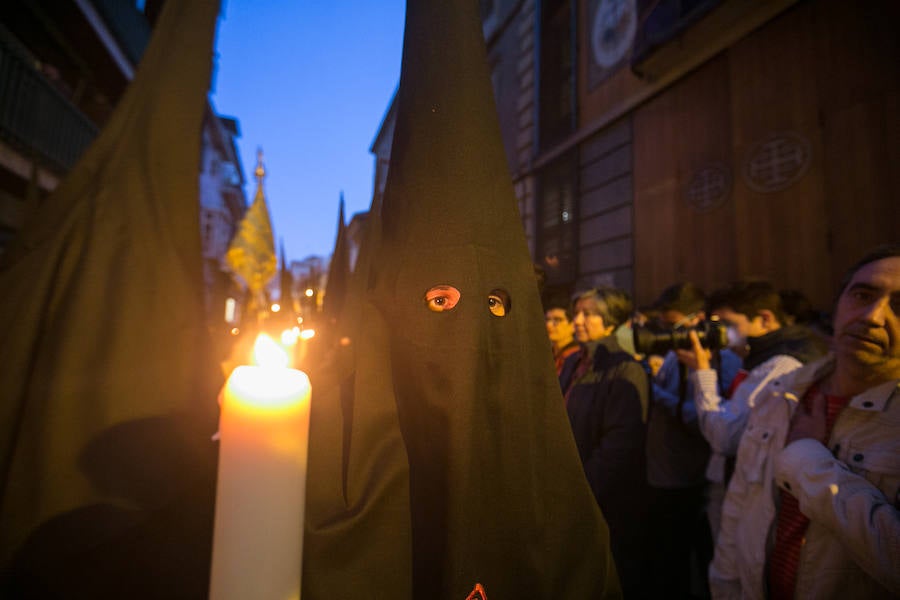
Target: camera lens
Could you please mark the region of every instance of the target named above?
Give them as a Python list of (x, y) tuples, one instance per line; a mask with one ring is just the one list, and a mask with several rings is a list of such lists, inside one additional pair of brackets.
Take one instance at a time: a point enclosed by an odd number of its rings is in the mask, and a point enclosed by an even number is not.
[(667, 331), (659, 331), (644, 327), (634, 327), (634, 334), (635, 352), (642, 354), (648, 354), (665, 355), (669, 350), (682, 349), (691, 349), (692, 345), (689, 334), (692, 330), (696, 332), (702, 346), (708, 349), (717, 350), (727, 346), (727, 332), (725, 327), (719, 320), (706, 320), (691, 328), (683, 328)]

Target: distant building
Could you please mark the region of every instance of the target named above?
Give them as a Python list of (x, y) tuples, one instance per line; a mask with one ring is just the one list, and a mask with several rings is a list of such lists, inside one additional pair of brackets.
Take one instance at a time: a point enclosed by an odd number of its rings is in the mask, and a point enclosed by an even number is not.
[[(60, 2), (48, 0), (5, 0), (0, 3), (0, 252), (14, 237), (28, 214), (57, 186), (102, 129), (133, 77), (163, 3), (159, 0), (138, 3), (115, 0), (79, 0)], [(239, 131), (237, 120), (217, 115), (209, 105), (205, 117), (199, 177), (200, 226), (203, 241), (204, 279), (211, 318), (224, 314), (226, 298), (236, 290), (220, 268), (220, 261), (246, 207), (242, 169), (235, 146)]]
[(375, 161), (372, 206), (380, 208), (386, 182), (396, 119), (396, 90), (387, 109), (369, 151), (375, 156)]
[(299, 299), (301, 314), (305, 318), (316, 314), (321, 308), (324, 287), (326, 282), (328, 269), (328, 261), (320, 256), (312, 255), (302, 260), (295, 260), (290, 262), (290, 267), (294, 288), (294, 296)]
[(349, 265), (351, 272), (355, 269), (365, 225), (369, 215), (369, 211), (361, 211), (354, 214), (347, 225), (346, 232), (349, 254)]
[(201, 152), (200, 193), (200, 222), (207, 312), (211, 315), (213, 323), (231, 323), (240, 321), (240, 315), (231, 307), (242, 306), (245, 291), (234, 281), (224, 261), (228, 246), (247, 208), (247, 203), (244, 191), (244, 175), (235, 141), (240, 136), (239, 125), (236, 119), (215, 114), (212, 107), (208, 103), (204, 123)]
[[(396, 118), (396, 90), (390, 102), (369, 150), (374, 157), (373, 182), (373, 194), (370, 209), (375, 210), (380, 210), (386, 183)], [(346, 233), (349, 249), (349, 264), (351, 271), (355, 269), (365, 226), (369, 216), (369, 211), (362, 211), (354, 214), (347, 225)]]
[[(395, 90), (381, 123), (369, 150), (374, 157), (373, 195), (370, 207), (373, 210), (380, 210), (387, 179), (391, 150), (396, 122), (396, 103), (397, 95)], [(347, 234), (349, 249), (349, 263), (351, 271), (355, 269), (365, 224), (369, 215), (369, 211), (361, 211), (353, 215), (347, 226)]]

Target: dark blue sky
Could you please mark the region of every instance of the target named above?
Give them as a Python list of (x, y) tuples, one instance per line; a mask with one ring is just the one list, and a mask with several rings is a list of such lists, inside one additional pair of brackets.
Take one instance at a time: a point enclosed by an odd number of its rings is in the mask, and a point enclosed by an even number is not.
[(404, 0), (223, 0), (223, 15), (219, 23), (212, 101), (217, 112), (239, 119), (242, 136), (238, 141), (250, 201), (255, 191), (254, 170), (257, 146), (262, 146), (267, 173), (265, 187), (277, 243), (283, 238), (288, 260), (301, 259), (312, 254), (327, 256), (333, 248), (340, 192), (344, 192), (348, 220), (353, 213), (368, 209), (372, 193), (374, 157), (368, 152), (399, 79), (405, 4)]

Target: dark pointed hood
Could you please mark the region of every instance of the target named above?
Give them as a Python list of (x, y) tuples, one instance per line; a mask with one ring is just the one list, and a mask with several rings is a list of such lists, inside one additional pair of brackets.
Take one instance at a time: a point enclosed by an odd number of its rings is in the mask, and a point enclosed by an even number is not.
[[(460, 0), (444, 2), (408, 0), (396, 129), (382, 211), (382, 240), (374, 255), (369, 279), (371, 296), (389, 331), (390, 370), (399, 421), (409, 460), (414, 598), (461, 598), (479, 581), (493, 598), (541, 597), (596, 598), (618, 587), (607, 545), (607, 529), (585, 480), (575, 448), (546, 338), (537, 286), (505, 159), (476, 2)], [(440, 313), (429, 309), (425, 294), (436, 286), (451, 286), (460, 293), (457, 305)]]
[[(0, 270), (0, 350), (2, 405), (0, 412), (0, 554), (5, 568), (13, 555), (18, 569), (43, 569), (31, 577), (76, 597), (117, 597), (147, 594), (164, 580), (175, 580), (186, 595), (201, 595), (208, 587), (208, 558), (212, 497), (206, 496), (215, 468), (209, 436), (215, 430), (217, 373), (209, 348), (203, 304), (198, 176), (201, 134), (209, 85), (218, 2), (214, 0), (167, 2), (134, 79), (98, 138), (23, 230)], [(205, 517), (191, 511), (193, 501), (207, 500)]]
[(341, 313), (349, 283), (350, 272), (349, 259), (349, 250), (345, 222), (345, 208), (343, 193), (340, 198), (337, 232), (329, 266), (323, 309), (327, 327), (335, 326)]

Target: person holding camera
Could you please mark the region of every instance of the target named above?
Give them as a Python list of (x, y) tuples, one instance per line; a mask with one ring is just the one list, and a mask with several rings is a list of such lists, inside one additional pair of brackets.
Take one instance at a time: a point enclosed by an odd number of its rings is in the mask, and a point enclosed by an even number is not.
[[(652, 399), (646, 442), (647, 478), (651, 492), (650, 520), (653, 533), (652, 558), (656, 596), (685, 598), (694, 595), (707, 596), (706, 567), (712, 556), (712, 539), (704, 512), (706, 487), (705, 471), (710, 454), (709, 446), (700, 431), (694, 401), (693, 383), (688, 379), (686, 367), (679, 361), (674, 349), (677, 344), (689, 344), (687, 329), (708, 327), (704, 310), (706, 300), (702, 291), (693, 283), (677, 283), (663, 291), (654, 306), (668, 331), (646, 336), (646, 330), (635, 329), (636, 351), (646, 354), (665, 353), (665, 358), (652, 383)], [(723, 349), (713, 360), (718, 363), (719, 382), (723, 392), (727, 389), (740, 367), (740, 358), (732, 352)], [(718, 340), (713, 329), (702, 337), (710, 342)], [(655, 343), (645, 344), (644, 337), (652, 337)]]
[(711, 294), (707, 306), (710, 315), (726, 327), (729, 347), (744, 357), (742, 367), (726, 395), (719, 389), (717, 372), (711, 367), (709, 350), (703, 348), (696, 332), (688, 332), (693, 346), (690, 350), (677, 349), (678, 360), (687, 366), (693, 389), (700, 430), (711, 447), (712, 453), (705, 473), (709, 481), (707, 513), (714, 540), (718, 533), (722, 503), (738, 445), (757, 395), (772, 380), (824, 354), (824, 344), (807, 328), (797, 325), (784, 325), (785, 319), (778, 291), (767, 281), (736, 281)]
[(613, 331), (631, 316), (633, 304), (628, 294), (620, 289), (604, 287), (579, 294), (575, 299), (573, 311), (576, 338), (582, 345), (582, 351), (568, 359), (561, 377), (570, 424), (587, 479), (609, 527), (611, 547), (625, 598), (646, 598), (644, 561), (646, 555), (644, 506), (648, 495), (643, 477), (645, 427), (648, 403), (648, 378), (640, 364), (619, 346)]
[(835, 312), (832, 355), (796, 369), (770, 383), (757, 397), (738, 447), (736, 467), (724, 498), (721, 526), (709, 575), (713, 598), (900, 598), (900, 351), (900, 243), (879, 248), (862, 258), (849, 272), (841, 284)]

